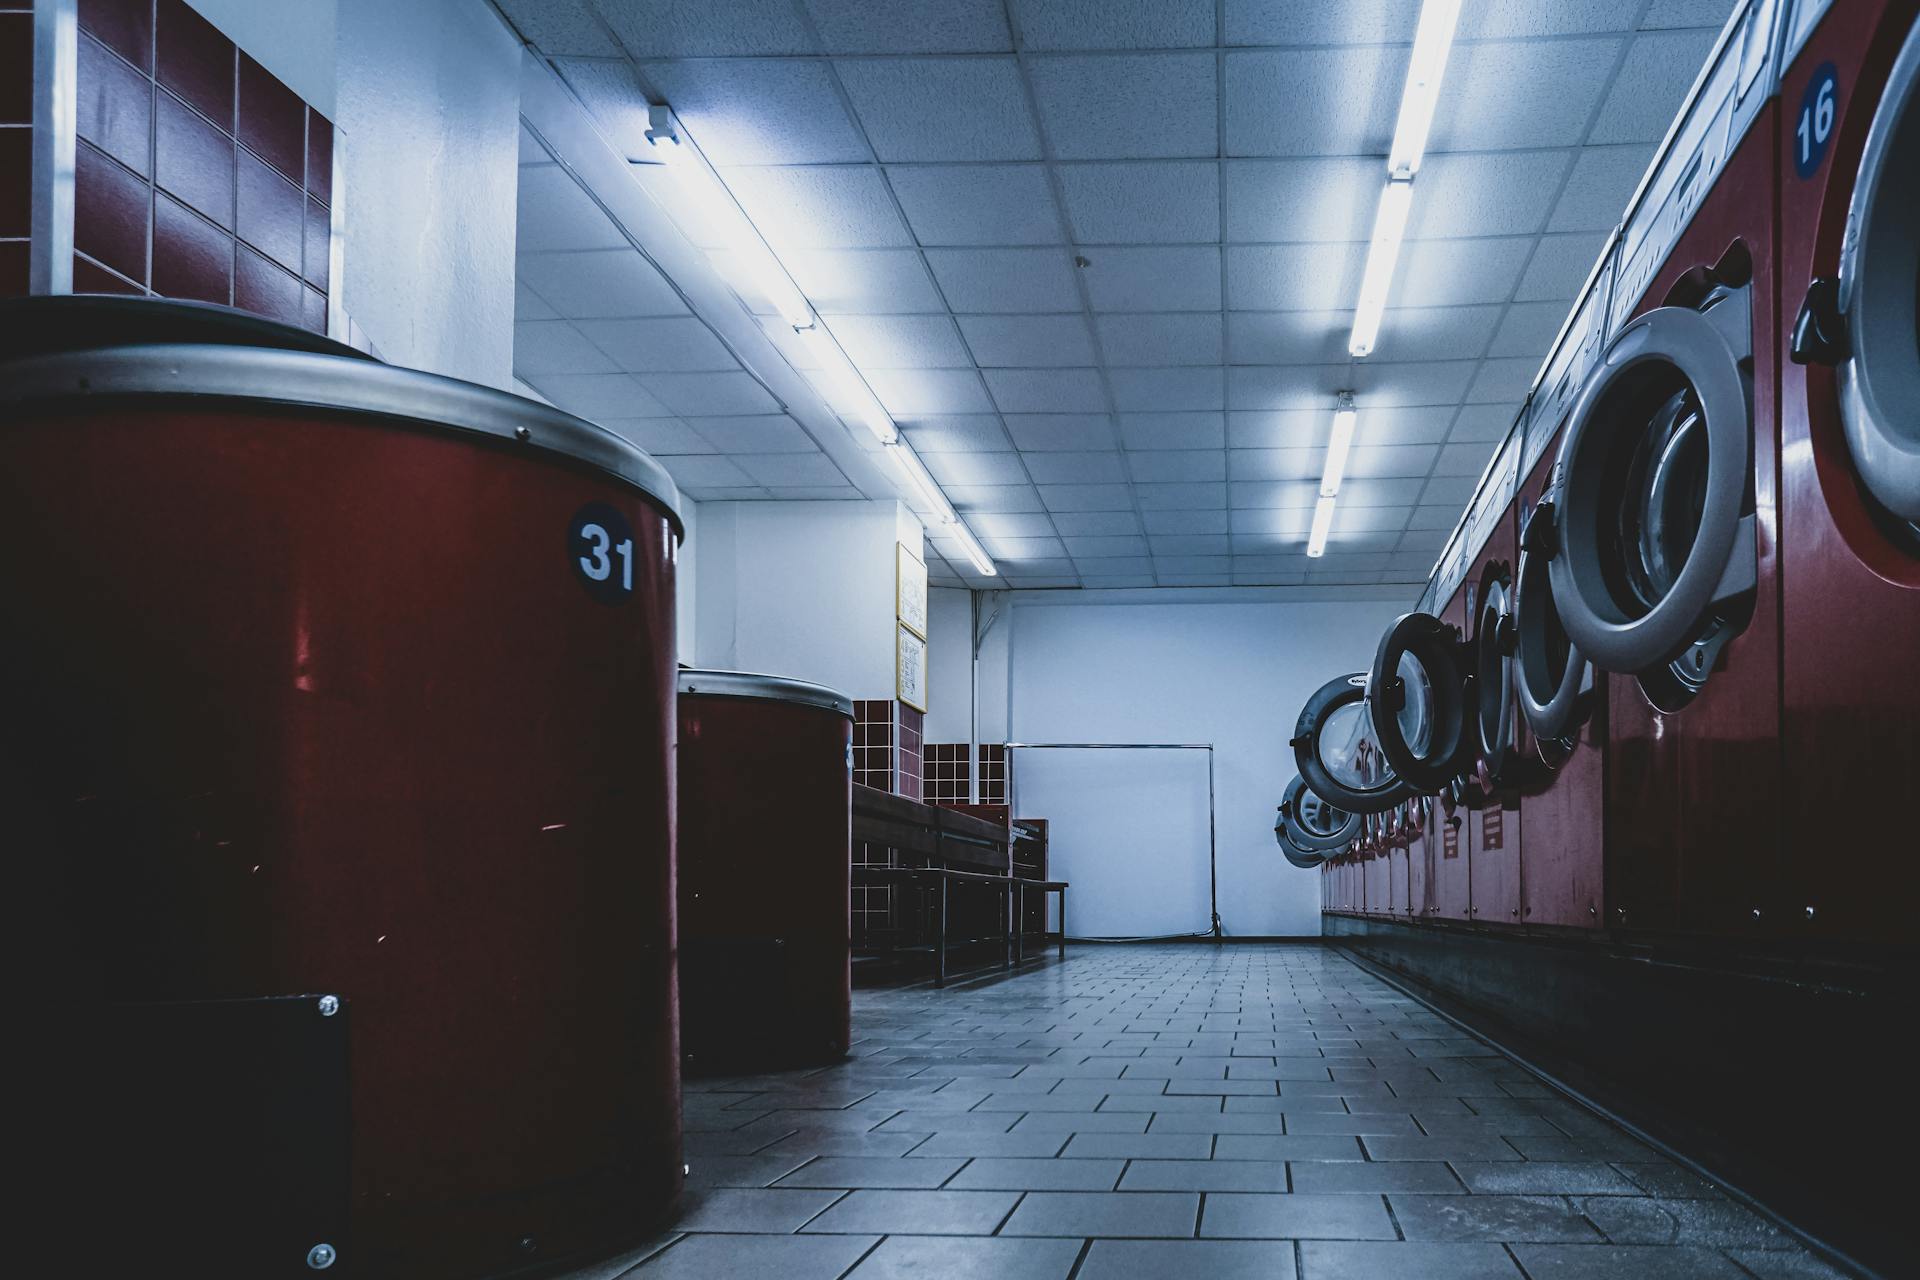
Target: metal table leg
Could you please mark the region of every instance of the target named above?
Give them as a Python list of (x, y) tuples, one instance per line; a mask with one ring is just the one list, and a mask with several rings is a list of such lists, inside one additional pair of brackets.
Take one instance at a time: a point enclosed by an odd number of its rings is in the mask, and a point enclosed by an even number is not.
[(937, 931), (935, 945), (934, 982), (935, 988), (943, 988), (946, 982), (947, 962), (948, 906), (948, 885), (946, 877), (938, 875), (935, 879), (936, 890)]
[(1059, 926), (1058, 955), (1060, 959), (1065, 959), (1067, 933), (1066, 926), (1067, 915), (1066, 911), (1067, 891), (1063, 886), (1059, 891)]
[(1024, 961), (1024, 904), (1026, 885), (1024, 881), (1016, 880), (1010, 891), (1015, 899), (1012, 939), (1015, 968)]

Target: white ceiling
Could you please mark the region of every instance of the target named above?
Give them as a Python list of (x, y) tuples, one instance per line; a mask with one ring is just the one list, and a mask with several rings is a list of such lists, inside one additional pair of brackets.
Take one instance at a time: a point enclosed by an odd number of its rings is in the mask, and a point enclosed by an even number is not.
[[(1376, 355), (1352, 362), (1345, 342), (1417, 15), (1417, 0), (495, 0), (631, 157), (643, 158), (646, 101), (667, 101), (720, 172), (1016, 588), (1422, 583), (1570, 304), (1731, 8), (1731, 0), (1467, 0)], [(864, 496), (545, 152), (529, 139), (523, 151), (516, 372), (561, 406), (602, 422), (657, 455), (695, 500)], [(1336, 391), (1353, 389), (1362, 415), (1327, 554), (1310, 562), (1303, 550)], [(934, 581), (989, 586), (933, 531)], [(770, 315), (769, 332), (799, 367), (803, 359)]]

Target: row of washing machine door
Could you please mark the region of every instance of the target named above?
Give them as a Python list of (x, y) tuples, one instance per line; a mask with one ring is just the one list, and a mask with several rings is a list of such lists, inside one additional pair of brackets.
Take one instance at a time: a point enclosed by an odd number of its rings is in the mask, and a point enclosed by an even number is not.
[[(1331, 680), (1302, 709), (1294, 740), (1300, 778), (1279, 832), (1300, 849), (1308, 797), (1349, 820), (1334, 856), (1390, 854), (1407, 822), (1367, 822), (1434, 796), (1437, 839), (1399, 841), (1429, 859), (1425, 903), (1417, 863), (1371, 911), (1698, 933), (1758, 932), (1890, 941), (1902, 935), (1914, 885), (1909, 832), (1887, 798), (1920, 772), (1920, 345), (1920, 41), (1911, 0), (1782, 16), (1786, 71), (1744, 132), (1657, 193), (1681, 228), (1665, 246), (1621, 246), (1605, 348), (1561, 420), (1531, 424), (1553, 438), (1478, 555), (1479, 570), (1437, 614), (1409, 613), (1387, 628), (1368, 671)], [(1519, 845), (1516, 809), (1527, 812), (1526, 845), (1496, 852), (1477, 815), (1463, 844), (1493, 870), (1462, 895), (1447, 892), (1453, 817), (1503, 810), (1501, 845)]]

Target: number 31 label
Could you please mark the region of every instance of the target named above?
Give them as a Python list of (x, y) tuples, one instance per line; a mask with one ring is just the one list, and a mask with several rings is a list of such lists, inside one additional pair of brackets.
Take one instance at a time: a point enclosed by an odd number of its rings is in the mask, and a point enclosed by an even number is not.
[(1838, 104), (1839, 87), (1836, 68), (1829, 62), (1815, 69), (1803, 96), (1794, 134), (1793, 150), (1797, 176), (1803, 180), (1812, 176), (1820, 167), (1832, 135)]
[(631, 596), (634, 584), (634, 540), (630, 524), (617, 509), (605, 503), (592, 503), (580, 509), (571, 522), (567, 538), (567, 553), (574, 572), (593, 598), (604, 604), (622, 604)]

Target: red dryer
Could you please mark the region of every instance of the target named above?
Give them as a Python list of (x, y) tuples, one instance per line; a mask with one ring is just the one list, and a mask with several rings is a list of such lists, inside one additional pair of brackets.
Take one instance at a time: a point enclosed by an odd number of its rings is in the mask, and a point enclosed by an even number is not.
[(1920, 37), (1914, 0), (1802, 1), (1785, 23), (1779, 96), (1779, 365), (1783, 802), (1786, 910), (1802, 933), (1876, 944), (1910, 940), (1917, 862), (1909, 785), (1920, 772), (1920, 544), (1920, 347), (1916, 347), (1916, 308), (1920, 282)]

